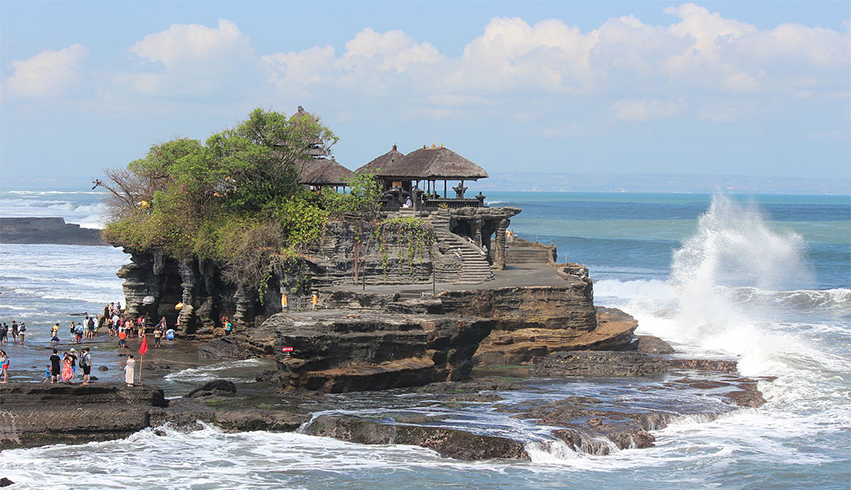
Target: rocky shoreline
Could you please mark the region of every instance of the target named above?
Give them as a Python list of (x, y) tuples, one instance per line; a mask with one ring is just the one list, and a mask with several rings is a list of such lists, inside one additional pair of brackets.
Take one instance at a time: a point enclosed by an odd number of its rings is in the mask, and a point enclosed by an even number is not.
[[(713, 421), (718, 415), (744, 407), (755, 408), (765, 403), (757, 387), (757, 380), (735, 374), (735, 361), (685, 359), (633, 351), (581, 351), (554, 353), (534, 358), (532, 365), (503, 370), (503, 376), (473, 374), (473, 379), (432, 383), (424, 386), (330, 397), (302, 388), (267, 396), (264, 402), (243, 396), (235, 383), (222, 380), (210, 382), (179, 398), (165, 399), (162, 390), (148, 385), (129, 388), (121, 384), (97, 383), (90, 386), (26, 383), (0, 384), (0, 449), (63, 443), (78, 443), (123, 438), (139, 430), (167, 425), (182, 430), (200, 429), (200, 423), (213, 424), (224, 431), (249, 431), (298, 432), (365, 444), (411, 444), (431, 449), (445, 457), (467, 460), (500, 458), (520, 460), (529, 459), (529, 448), (539, 444), (563, 443), (573, 451), (601, 455), (623, 449), (653, 447), (653, 432), (684, 416)], [(547, 428), (549, 436), (540, 441), (487, 433), (474, 427), (452, 426), (452, 410), (461, 409), (487, 407), (522, 422)], [(628, 385), (648, 400), (587, 394), (579, 390), (564, 390), (590, 382), (598, 382), (616, 391)], [(512, 394), (539, 391), (549, 383), (556, 383), (561, 396), (515, 401)], [(444, 416), (417, 412), (417, 399), (448, 410)], [(368, 411), (352, 414), (351, 407), (373, 403), (382, 408), (383, 417), (376, 418)], [(410, 406), (388, 403), (382, 396), (406, 398)], [(648, 399), (668, 400), (654, 408)], [(690, 402), (683, 394), (688, 394), (702, 403)], [(601, 360), (606, 367), (605, 373), (600, 371)]]

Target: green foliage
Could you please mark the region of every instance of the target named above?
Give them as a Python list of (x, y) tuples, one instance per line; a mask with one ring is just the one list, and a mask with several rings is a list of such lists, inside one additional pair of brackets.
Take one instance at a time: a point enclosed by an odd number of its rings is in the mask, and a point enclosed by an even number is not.
[(96, 181), (108, 190), (111, 215), (104, 232), (110, 243), (139, 250), (159, 248), (172, 257), (188, 257), (223, 261), (233, 273), (230, 278), (233, 282), (262, 288), (276, 267), (292, 267), (294, 254), (302, 253), (321, 239), (329, 215), (319, 200), (304, 192), (298, 184), (298, 163), (313, 154), (326, 152), (338, 139), (314, 117), (288, 117), (281, 113), (256, 109), (242, 122), (235, 127), (210, 136), (204, 144), (197, 140), (180, 139), (152, 146), (144, 158), (131, 162), (125, 170), (107, 170), (109, 182)]
[(346, 216), (353, 216), (361, 220), (374, 221), (379, 215), (380, 204), (379, 200), (381, 193), (374, 173), (366, 172), (356, 174), (348, 183), (350, 190), (348, 194), (340, 194), (331, 189), (324, 189), (321, 195), (322, 206), (333, 216), (338, 218)]
[[(413, 274), (415, 261), (419, 257), (421, 262), (435, 241), (434, 231), (429, 223), (417, 217), (401, 217), (384, 220), (375, 228), (375, 238), (382, 255), (382, 266), (386, 277), (388, 265), (388, 257), (386, 237), (390, 234), (398, 236), (400, 243), (405, 245), (400, 254), (400, 258), (407, 264), (409, 273)], [(400, 263), (399, 274), (403, 273), (402, 267)]]

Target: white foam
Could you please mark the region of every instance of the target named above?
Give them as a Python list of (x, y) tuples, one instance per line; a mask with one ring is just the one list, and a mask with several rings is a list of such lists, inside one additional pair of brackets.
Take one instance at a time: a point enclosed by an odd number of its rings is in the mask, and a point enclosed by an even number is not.
[(223, 380), (246, 382), (246, 380), (241, 378), (230, 378), (224, 377), (218, 374), (218, 372), (242, 368), (261, 366), (262, 361), (257, 359), (248, 359), (246, 360), (230, 361), (220, 362), (204, 366), (189, 368), (173, 373), (167, 375), (163, 378), (171, 382), (196, 383), (210, 381), (217, 379), (225, 379)]

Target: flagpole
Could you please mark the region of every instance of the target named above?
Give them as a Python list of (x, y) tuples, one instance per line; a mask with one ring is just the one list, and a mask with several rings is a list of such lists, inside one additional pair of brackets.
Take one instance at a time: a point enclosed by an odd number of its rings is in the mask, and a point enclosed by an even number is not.
[(142, 385), (142, 378), (143, 362), (144, 356), (148, 351), (146, 334), (143, 331), (142, 338), (142, 342), (139, 351), (141, 355), (139, 365), (139, 384)]

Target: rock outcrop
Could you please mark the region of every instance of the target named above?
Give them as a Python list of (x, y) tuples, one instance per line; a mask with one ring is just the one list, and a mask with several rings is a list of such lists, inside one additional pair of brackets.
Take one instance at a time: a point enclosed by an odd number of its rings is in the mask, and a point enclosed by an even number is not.
[(523, 443), (503, 437), (473, 434), (466, 431), (437, 427), (410, 425), (387, 425), (365, 420), (321, 415), (310, 422), (305, 429), (308, 434), (335, 438), (341, 440), (363, 444), (397, 444), (414, 445), (432, 449), (443, 457), (465, 460), (478, 460), (499, 458), (526, 460), (530, 459), (525, 450)]
[(0, 218), (0, 243), (17, 244), (50, 244), (73, 245), (107, 245), (102, 239), (100, 230), (83, 228), (76, 224), (65, 223), (64, 219), (60, 217), (31, 217), (9, 218)]
[(489, 333), (493, 326), (492, 321), (471, 317), (460, 318), (441, 315), (414, 315), (348, 310), (325, 310), (323, 311), (275, 315), (264, 323), (262, 330), (272, 329), (275, 333), (278, 356), (280, 387), (285, 390), (298, 388), (326, 392), (377, 390), (426, 384), (431, 382), (461, 379), (467, 376), (473, 368), (472, 357), (480, 341)]
[(125, 437), (150, 425), (151, 411), (167, 406), (162, 390), (146, 386), (129, 388), (121, 384), (102, 384), (83, 386), (56, 384), (11, 383), (0, 386), (0, 448), (105, 440)]
[(577, 352), (557, 352), (546, 356), (536, 357), (533, 361), (534, 366), (532, 371), (533, 375), (542, 377), (561, 376), (589, 376), (593, 377), (628, 376), (644, 376), (662, 373), (666, 370), (665, 363), (646, 354), (635, 352), (613, 351), (581, 351)]

